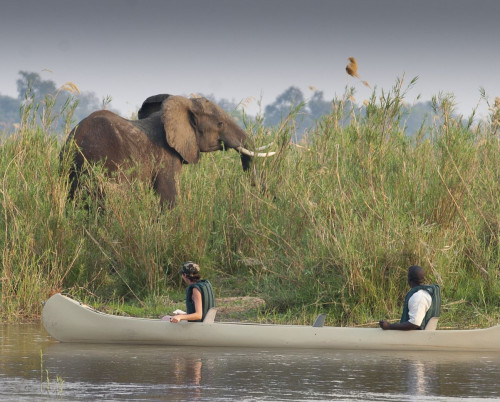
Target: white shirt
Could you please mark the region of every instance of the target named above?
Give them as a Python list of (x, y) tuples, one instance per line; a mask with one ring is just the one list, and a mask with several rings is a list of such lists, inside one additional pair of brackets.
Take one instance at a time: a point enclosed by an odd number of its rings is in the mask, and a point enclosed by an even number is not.
[(432, 302), (432, 298), (430, 294), (425, 290), (421, 289), (415, 293), (411, 296), (408, 302), (409, 314), (409, 319), (408, 321), (415, 325), (420, 326), (426, 314), (430, 307)]

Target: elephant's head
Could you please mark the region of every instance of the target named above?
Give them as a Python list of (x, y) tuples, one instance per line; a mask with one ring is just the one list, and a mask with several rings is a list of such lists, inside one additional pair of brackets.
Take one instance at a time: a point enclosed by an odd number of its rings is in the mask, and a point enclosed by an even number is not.
[(250, 140), (246, 132), (225, 112), (217, 105), (205, 98), (198, 98), (190, 99), (180, 96), (170, 96), (163, 101), (161, 110), (163, 123), (168, 144), (178, 152), (186, 163), (197, 163), (200, 157), (200, 152), (208, 152), (231, 148), (238, 150), (241, 154), (242, 164), (245, 170), (249, 168), (252, 156), (262, 156), (246, 149)]

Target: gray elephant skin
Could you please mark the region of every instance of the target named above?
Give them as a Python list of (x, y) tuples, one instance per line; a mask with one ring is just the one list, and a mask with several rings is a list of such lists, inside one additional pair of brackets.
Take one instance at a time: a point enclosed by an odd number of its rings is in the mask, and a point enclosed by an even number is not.
[[(73, 149), (70, 172), (70, 198), (77, 187), (86, 162), (92, 163), (101, 162), (110, 174), (116, 173), (118, 179), (124, 175), (126, 170), (135, 167), (139, 178), (149, 182), (158, 194), (162, 203), (170, 207), (174, 205), (177, 193), (176, 180), (184, 163), (198, 163), (201, 153), (233, 148), (240, 152), (243, 169), (248, 170), (253, 154), (245, 148), (250, 141), (246, 132), (225, 112), (217, 105), (205, 98), (190, 99), (180, 96), (161, 94), (147, 98), (138, 113), (139, 120), (128, 120), (106, 110), (96, 111), (84, 119), (71, 131), (61, 153), (61, 159), (69, 149)], [(77, 147), (71, 147), (73, 141)]]

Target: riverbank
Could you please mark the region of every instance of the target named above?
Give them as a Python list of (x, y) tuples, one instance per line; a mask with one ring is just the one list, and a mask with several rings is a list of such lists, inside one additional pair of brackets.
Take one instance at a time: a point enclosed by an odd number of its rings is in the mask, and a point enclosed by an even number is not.
[[(131, 315), (165, 314), (165, 310), (183, 303), (185, 290), (177, 272), (184, 261), (193, 260), (201, 264), (203, 276), (214, 284), (219, 299), (248, 296), (263, 299), (266, 305), (251, 310), (244, 319), (261, 322), (311, 323), (318, 313), (328, 313), (327, 325), (372, 325), (382, 318), (398, 319), (407, 289), (406, 276), (408, 265), (419, 264), (425, 267), (429, 282), (441, 285), (443, 298), (442, 327), (486, 327), (499, 323), (500, 265), (500, 145), (495, 117), (478, 125), (454, 115), (452, 98), (444, 97), (434, 100), (438, 118), (412, 138), (404, 134), (404, 89), (400, 81), (389, 93), (368, 100), (363, 110), (350, 108), (350, 93), (332, 103), (332, 113), (324, 117), (298, 147), (292, 143), (294, 120), (300, 118), (300, 107), (292, 111), (282, 126), (268, 130), (255, 121), (246, 125), (257, 146), (273, 142), (275, 157), (255, 161), (250, 173), (242, 172), (237, 152), (204, 153), (199, 164), (184, 166), (179, 181), (179, 195), (175, 208), (161, 209), (157, 196), (145, 183), (132, 180), (128, 186), (118, 186), (95, 166), (73, 199), (67, 199), (69, 163), (60, 164), (61, 136), (37, 120), (34, 109), (28, 110), (16, 135), (3, 139), (0, 154), (0, 222), (1, 266), (0, 315), (2, 320), (17, 321), (39, 317), (42, 302), (51, 291), (60, 290), (97, 307), (118, 308)], [(92, 198), (92, 193), (105, 193), (102, 199)]]

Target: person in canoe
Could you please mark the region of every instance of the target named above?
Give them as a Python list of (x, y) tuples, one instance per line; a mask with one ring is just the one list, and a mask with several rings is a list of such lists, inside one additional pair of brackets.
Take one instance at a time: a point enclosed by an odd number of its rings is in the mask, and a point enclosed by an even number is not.
[(184, 282), (188, 286), (186, 290), (186, 312), (181, 312), (175, 311), (173, 316), (165, 316), (161, 319), (176, 323), (182, 320), (195, 321), (203, 321), (209, 309), (215, 306), (215, 299), (212, 286), (208, 280), (202, 280), (200, 274), (200, 268), (198, 264), (188, 261), (182, 265), (180, 273)]
[(425, 270), (420, 266), (415, 265), (408, 268), (408, 283), (411, 288), (405, 298), (402, 316), (399, 323), (390, 323), (384, 319), (379, 322), (380, 327), (385, 330), (417, 330), (424, 329), (428, 322), (433, 317), (439, 317), (440, 313), (441, 299), (440, 289), (437, 284), (431, 285), (425, 285)]

